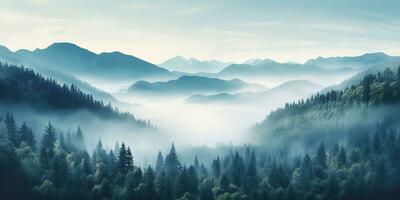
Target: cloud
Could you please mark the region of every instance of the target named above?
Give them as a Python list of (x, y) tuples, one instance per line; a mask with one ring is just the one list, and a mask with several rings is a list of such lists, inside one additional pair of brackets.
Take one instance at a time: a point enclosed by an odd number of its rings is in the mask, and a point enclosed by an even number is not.
[(146, 9), (152, 6), (149, 4), (139, 4), (133, 3), (129, 3), (127, 4), (123, 4), (119, 6), (123, 9), (130, 10), (141, 10)]
[(49, 2), (49, 0), (26, 0), (27, 3), (36, 4), (44, 4)]
[(193, 7), (181, 10), (176, 14), (181, 15), (190, 15), (197, 14), (207, 11), (211, 10), (214, 7), (210, 6), (200, 6), (198, 7)]

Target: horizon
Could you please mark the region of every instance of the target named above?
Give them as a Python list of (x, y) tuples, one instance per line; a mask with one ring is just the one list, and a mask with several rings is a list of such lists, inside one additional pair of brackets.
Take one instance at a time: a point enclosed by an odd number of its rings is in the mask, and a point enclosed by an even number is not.
[[(302, 63), (316, 55), (324, 57), (332, 56), (357, 55), (367, 52), (383, 52), (394, 55), (400, 55), (398, 48), (400, 44), (399, 14), (396, 9), (400, 6), (400, 2), (391, 0), (380, 2), (371, 2), (367, 4), (360, 0), (350, 2), (342, 1), (317, 3), (306, 0), (297, 2), (272, 0), (266, 1), (254, 0), (250, 2), (230, 1), (205, 1), (199, 2), (174, 0), (167, 3), (155, 0), (147, 1), (128, 1), (122, 0), (110, 2), (106, 1), (72, 1), (64, 2), (57, 0), (17, 0), (12, 2), (4, 1), (0, 10), (0, 27), (8, 27), (0, 33), (0, 43), (13, 50), (25, 48), (30, 49), (47, 46), (56, 41), (69, 41), (97, 52), (114, 50), (133, 55), (153, 63), (160, 63), (176, 55), (203, 60), (214, 60), (239, 62), (249, 58), (268, 58), (282, 62), (290, 61)], [(26, 26), (15, 25), (22, 23)]]
[(154, 62), (137, 56), (137, 55), (126, 52), (115, 50), (96, 51), (81, 45), (72, 42), (66, 41), (55, 41), (43, 47), (27, 48), (12, 49), (5, 45), (0, 43), (0, 46), (2, 46), (14, 53), (21, 50), (26, 50), (30, 51), (41, 50), (45, 49), (55, 44), (68, 44), (75, 45), (78, 47), (94, 53), (98, 55), (102, 53), (112, 53), (116, 52), (135, 57), (143, 60), (155, 65), (162, 67), (160, 65), (169, 60), (177, 57), (181, 57), (187, 60), (194, 59), (202, 62), (213, 61), (217, 61), (225, 63), (238, 64), (242, 64), (246, 62), (246, 61), (258, 59), (263, 60), (270, 60), (281, 63), (290, 63), (305, 64), (307, 61), (320, 58), (348, 57), (356, 57), (365, 55), (370, 54), (377, 54), (382, 53), (389, 56), (399, 56), (382, 51), (366, 52), (359, 54), (350, 54), (330, 55), (326, 56), (316, 55), (314, 57), (306, 58), (303, 62), (299, 62), (289, 59), (291, 58), (286, 58), (282, 61), (268, 57), (250, 57), (240, 61), (227, 60), (209, 59), (202, 59), (194, 57), (189, 57), (185, 55), (181, 55), (179, 54), (165, 59), (160, 62)]

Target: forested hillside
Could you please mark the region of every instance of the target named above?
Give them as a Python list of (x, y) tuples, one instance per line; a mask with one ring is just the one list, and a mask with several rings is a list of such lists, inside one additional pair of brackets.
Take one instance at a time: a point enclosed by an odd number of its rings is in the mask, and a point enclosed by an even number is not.
[(249, 200), (262, 199), (281, 200), (326, 199), (400, 199), (399, 187), (400, 183), (400, 138), (397, 130), (380, 127), (379, 129), (363, 132), (363, 137), (348, 139), (347, 145), (326, 145), (322, 142), (317, 149), (312, 150), (311, 154), (298, 152), (297, 156), (291, 156), (285, 151), (270, 151), (257, 148), (257, 153), (252, 147), (239, 154), (235, 146), (230, 153), (212, 158), (212, 165), (206, 165), (195, 156), (192, 163), (180, 163), (174, 144), (165, 158), (160, 151), (155, 163), (148, 166), (135, 166), (135, 151), (123, 144), (116, 144), (114, 150), (106, 150), (100, 140), (90, 157), (86, 149), (82, 131), (79, 127), (75, 132), (64, 135), (49, 122), (43, 130), (41, 138), (36, 138), (27, 124), (20, 122), (10, 114), (6, 114), (1, 117), (0, 136), (0, 191), (3, 199), (104, 199), (171, 200), (175, 199), (184, 200), (229, 200), (236, 199)]
[(84, 93), (74, 85), (69, 86), (65, 84), (61, 86), (55, 80), (48, 78), (46, 79), (39, 74), (36, 74), (33, 70), (22, 67), (0, 63), (0, 103), (5, 106), (10, 105), (26, 105), (35, 109), (39, 109), (43, 112), (50, 111), (61, 111), (65, 113), (69, 113), (77, 111), (88, 111), (104, 119), (123, 120), (129, 121), (142, 127), (146, 127), (149, 125), (144, 121), (139, 120), (129, 113), (121, 113), (109, 104), (105, 104), (101, 101), (93, 99), (92, 95)]
[[(350, 135), (352, 136), (361, 134), (365, 130), (374, 129), (377, 123), (388, 128), (399, 128), (398, 121), (400, 118), (400, 68), (395, 72), (388, 68), (385, 71), (374, 74), (367, 74), (360, 83), (339, 91), (333, 90), (326, 93), (314, 95), (307, 99), (292, 103), (287, 103), (284, 107), (270, 113), (264, 121), (256, 125), (253, 129), (258, 138), (263, 138), (263, 140), (289, 137), (293, 140), (300, 137), (302, 142), (318, 142), (322, 140), (335, 141), (342, 139)], [(381, 124), (382, 119), (386, 119), (386, 124)]]

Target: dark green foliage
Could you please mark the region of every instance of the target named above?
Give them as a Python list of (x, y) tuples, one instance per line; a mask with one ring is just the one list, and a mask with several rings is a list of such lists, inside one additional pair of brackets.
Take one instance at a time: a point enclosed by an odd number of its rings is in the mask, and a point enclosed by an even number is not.
[[(400, 184), (400, 138), (399, 129), (388, 129), (383, 127), (387, 122), (383, 120), (378, 129), (363, 133), (374, 139), (370, 141), (371, 145), (379, 138), (380, 146), (363, 157), (364, 144), (359, 142), (359, 138), (351, 138), (345, 143), (349, 145), (332, 145), (328, 154), (325, 149), (325, 144), (321, 143), (312, 155), (305, 154), (302, 159), (295, 164), (298, 157), (292, 157), (285, 153), (276, 154), (267, 151), (257, 156), (254, 150), (250, 150), (250, 156), (244, 151), (237, 151), (221, 158), (229, 163), (220, 165), (221, 176), (217, 179), (214, 173), (207, 174), (207, 170), (215, 171), (215, 167), (220, 159), (219, 155), (208, 167), (201, 162), (198, 172), (194, 166), (186, 167), (181, 167), (174, 144), (171, 148), (164, 165), (159, 165), (159, 174), (155, 173), (151, 167), (147, 167), (143, 173), (141, 167), (134, 167), (130, 148), (122, 143), (117, 160), (112, 151), (106, 152), (100, 139), (91, 159), (87, 153), (75, 148), (70, 148), (69, 152), (62, 148), (64, 142), (68, 147), (68, 141), (60, 133), (57, 141), (57, 131), (50, 122), (47, 126), (38, 152), (31, 151), (29, 146), (22, 142), (18, 149), (8, 139), (7, 129), (3, 120), (4, 128), (0, 130), (0, 182), (2, 186), (8, 185), (19, 190), (2, 190), (3, 194), (10, 199), (134, 199), (164, 200), (185, 199), (201, 200), (218, 199), (269, 199), (273, 200), (282, 199), (304, 200), (309, 199), (398, 199), (400, 195), (397, 188)], [(41, 165), (29, 164), (30, 156), (38, 157)], [(25, 129), (30, 129), (25, 123)], [(170, 175), (176, 173), (176, 178)]]
[(49, 122), (46, 128), (42, 137), (40, 151), (39, 158), (40, 156), (40, 162), (44, 169), (49, 169), (49, 168), (51, 165), (52, 159), (54, 158), (55, 152), (54, 147), (55, 149), (56, 135), (55, 130), (50, 122)]
[(5, 122), (7, 130), (8, 138), (11, 143), (16, 147), (18, 147), (20, 142), (20, 136), (18, 132), (17, 131), (17, 127), (15, 123), (14, 117), (11, 114), (7, 113), (5, 117)]
[(155, 170), (157, 174), (161, 173), (162, 170), (164, 166), (164, 161), (161, 151), (159, 151), (157, 155), (157, 158), (155, 166)]
[(214, 177), (218, 179), (220, 176), (221, 172), (221, 168), (220, 159), (218, 155), (217, 159), (213, 160), (212, 167), (212, 172)]
[[(208, 160), (199, 160), (196, 155), (193, 166), (186, 167), (180, 162), (174, 144), (164, 160), (160, 151), (157, 156), (156, 172), (150, 167), (142, 168), (135, 166), (131, 149), (122, 143), (115, 152), (107, 151), (100, 139), (91, 158), (84, 146), (84, 135), (79, 127), (75, 133), (67, 133), (65, 137), (49, 122), (40, 140), (40, 144), (35, 144), (35, 139), (30, 127), (24, 123), (17, 125), (18, 119), (14, 119), (10, 113), (0, 120), (0, 191), (3, 199), (55, 199), (60, 200), (71, 199), (95, 200), (99, 199), (168, 200), (233, 200), (237, 199), (254, 200), (262, 199), (279, 200), (296, 200), (321, 199), (334, 200), (361, 199), (365, 200), (386, 199), (400, 199), (400, 129), (397, 118), (390, 115), (369, 126), (375, 128), (351, 129), (351, 137), (312, 145), (303, 152), (286, 145), (283, 150), (260, 147), (243, 147), (229, 146), (229, 151)], [(376, 102), (376, 80), (399, 80), (392, 72), (386, 71), (372, 80), (368, 106), (372, 107)], [(314, 107), (344, 96), (339, 93), (331, 93), (327, 96), (319, 97), (319, 103), (315, 102)], [(398, 83), (392, 82), (389, 88)], [(297, 110), (291, 114), (296, 116)], [(118, 152), (118, 157), (113, 153)]]
[[(69, 86), (65, 85), (61, 86), (55, 80), (47, 78), (47, 79), (31, 70), (23, 67), (19, 67), (12, 65), (8, 65), (0, 62), (0, 101), (5, 104), (27, 104), (35, 108), (42, 110), (57, 110), (67, 112), (82, 110), (87, 110), (103, 118), (110, 119), (128, 120), (141, 127), (148, 127), (148, 124), (144, 121), (136, 119), (131, 113), (120, 113), (109, 104), (105, 105), (102, 101), (94, 100), (91, 95), (83, 93), (80, 89), (73, 85)], [(12, 142), (16, 144), (18, 143), (17, 138), (13, 138)]]
[(172, 144), (171, 147), (169, 154), (166, 156), (165, 161), (165, 168), (167, 175), (173, 179), (176, 179), (180, 171), (181, 167), (181, 165), (178, 159), (175, 148), (174, 144)]
[(36, 147), (35, 143), (36, 145), (35, 137), (33, 131), (27, 126), (25, 122), (24, 122), (20, 128), (19, 130), (19, 134), (21, 142), (24, 142), (34, 150), (35, 150)]
[(134, 167), (133, 162), (133, 157), (130, 148), (126, 148), (124, 143), (123, 142), (119, 151), (118, 163), (119, 173), (123, 174), (124, 175), (131, 171), (133, 171)]

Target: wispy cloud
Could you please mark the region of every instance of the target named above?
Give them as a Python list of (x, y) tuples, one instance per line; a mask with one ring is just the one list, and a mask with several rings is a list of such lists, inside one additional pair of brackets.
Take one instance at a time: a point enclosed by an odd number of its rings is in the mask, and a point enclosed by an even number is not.
[(176, 14), (180, 15), (190, 15), (197, 14), (207, 11), (211, 10), (214, 7), (207, 5), (209, 6), (205, 6), (193, 7), (181, 10)]
[(129, 3), (127, 4), (123, 4), (120, 6), (122, 9), (131, 10), (141, 10), (146, 9), (152, 6), (149, 4), (141, 4), (133, 3)]

